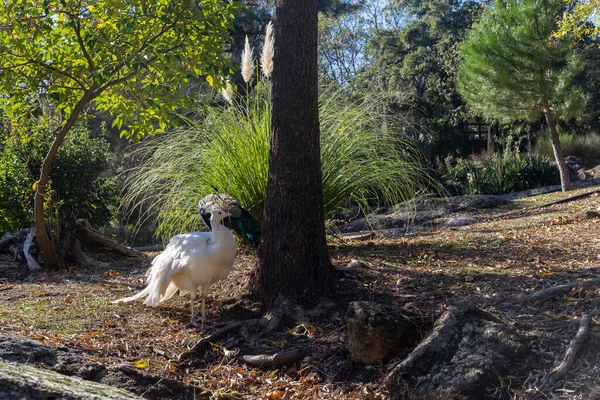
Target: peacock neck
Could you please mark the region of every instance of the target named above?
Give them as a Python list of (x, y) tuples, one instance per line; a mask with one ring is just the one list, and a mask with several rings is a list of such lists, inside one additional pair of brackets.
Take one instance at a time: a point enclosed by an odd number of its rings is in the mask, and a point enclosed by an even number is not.
[(221, 235), (226, 229), (220, 222), (215, 223), (211, 222), (212, 231), (212, 235), (214, 239), (215, 239)]

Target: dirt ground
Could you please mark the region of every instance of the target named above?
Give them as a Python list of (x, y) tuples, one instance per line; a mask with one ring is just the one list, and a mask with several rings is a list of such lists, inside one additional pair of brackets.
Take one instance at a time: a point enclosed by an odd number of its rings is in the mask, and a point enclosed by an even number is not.
[[(463, 227), (426, 229), (401, 238), (332, 243), (330, 250), (334, 265), (342, 270), (353, 258), (364, 262), (366, 267), (342, 272), (337, 299), (325, 299), (311, 309), (299, 311), (295, 320), (284, 321), (281, 328), (257, 338), (244, 331), (224, 337), (191, 362), (179, 362), (177, 357), (205, 335), (189, 325), (189, 299), (174, 298), (155, 310), (139, 303), (113, 304), (109, 302), (142, 289), (144, 273), (155, 253), (147, 253), (137, 258), (116, 258), (108, 254), (95, 254), (98, 258), (111, 263), (110, 270), (88, 270), (72, 267), (60, 273), (27, 271), (26, 267), (12, 262), (8, 255), (0, 254), (0, 332), (15, 332), (51, 345), (78, 349), (109, 369), (127, 364), (145, 374), (171, 379), (193, 387), (196, 398), (338, 399), (387, 398), (382, 382), (391, 368), (408, 354), (402, 353), (385, 365), (361, 366), (349, 361), (344, 315), (349, 301), (366, 300), (407, 307), (433, 322), (451, 304), (468, 299), (524, 336), (544, 363), (531, 366), (527, 376), (500, 376), (497, 385), (488, 387), (488, 398), (524, 398), (539, 376), (560, 362), (578, 327), (581, 316), (598, 305), (600, 288), (575, 288), (571, 293), (535, 305), (518, 302), (519, 296), (560, 284), (600, 277), (600, 219), (585, 214), (600, 208), (600, 195), (596, 193), (581, 199), (546, 207), (539, 207), (555, 200), (600, 189), (589, 187), (565, 194), (557, 193), (514, 201), (507, 207), (471, 213), (481, 222)], [(238, 253), (234, 272), (224, 281), (213, 287), (208, 301), (209, 333), (230, 321), (261, 317), (261, 305), (248, 297), (245, 288), (249, 273), (257, 265), (254, 250), (243, 248)], [(566, 378), (545, 391), (545, 398), (583, 399), (600, 398), (600, 330), (596, 316), (592, 323), (591, 338)], [(287, 366), (263, 369), (248, 366), (238, 359), (242, 354), (258, 354), (299, 347), (310, 347), (312, 355)], [(148, 388), (124, 387), (143, 395)]]

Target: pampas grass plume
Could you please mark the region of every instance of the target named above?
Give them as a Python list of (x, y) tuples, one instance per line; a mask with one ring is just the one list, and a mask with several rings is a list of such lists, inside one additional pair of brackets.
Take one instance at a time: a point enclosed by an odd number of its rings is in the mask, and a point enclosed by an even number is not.
[(273, 23), (269, 22), (267, 25), (264, 43), (261, 56), (261, 66), (263, 74), (268, 78), (271, 76), (273, 69), (274, 46), (273, 29)]
[(230, 104), (232, 104), (233, 100), (233, 87), (230, 82), (229, 79), (226, 83), (225, 87), (221, 89), (221, 94), (226, 101)]
[(242, 75), (244, 82), (248, 83), (251, 79), (253, 75), (254, 69), (252, 54), (253, 56), (253, 50), (250, 46), (249, 40), (246, 35), (245, 42), (245, 46), (242, 52)]

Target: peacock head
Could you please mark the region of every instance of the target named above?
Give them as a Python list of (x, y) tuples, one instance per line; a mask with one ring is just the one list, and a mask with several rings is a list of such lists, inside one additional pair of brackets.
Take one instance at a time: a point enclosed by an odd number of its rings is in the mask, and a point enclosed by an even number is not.
[(213, 210), (211, 213), (211, 224), (213, 223), (217, 223), (221, 222), (224, 218), (231, 216), (231, 214), (225, 211), (221, 210)]

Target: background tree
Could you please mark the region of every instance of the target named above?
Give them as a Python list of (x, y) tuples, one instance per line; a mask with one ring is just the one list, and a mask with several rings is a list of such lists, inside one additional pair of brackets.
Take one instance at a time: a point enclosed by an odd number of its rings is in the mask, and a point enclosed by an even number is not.
[[(481, 8), (477, 3), (452, 0), (402, 1), (389, 1), (383, 12), (386, 19), (374, 30), (366, 48), (368, 65), (357, 80), (358, 92), (368, 95), (386, 96), (389, 114), (403, 114), (405, 131), (418, 140), (430, 159), (460, 150), (464, 143), (463, 132), (461, 124), (467, 117), (464, 104), (455, 87), (454, 78), (459, 63), (458, 46)], [(395, 18), (390, 16), (404, 16)]]
[(458, 77), (459, 90), (472, 110), (488, 118), (509, 121), (519, 117), (531, 120), (544, 116), (549, 129), (555, 159), (559, 167), (562, 191), (570, 190), (569, 172), (562, 152), (557, 129), (557, 120), (561, 118), (567, 120), (582, 110), (585, 103), (585, 96), (573, 83), (574, 79), (581, 70), (582, 64), (573, 48), (574, 40), (569, 34), (560, 39), (553, 37), (564, 3), (557, 0), (497, 0), (485, 13), (481, 21), (476, 24), (461, 49), (464, 58)]
[(325, 235), (323, 193), (321, 183), (320, 144), (318, 106), (317, 48), (318, 32), (317, 0), (276, 0), (275, 47), (272, 95), (273, 102), (270, 145), (268, 182), (261, 242), (259, 249), (260, 264), (251, 281), (251, 291), (270, 304), (280, 295), (291, 298), (307, 300), (315, 299), (334, 290), (334, 273), (328, 253)]
[(97, 110), (107, 112), (115, 117), (113, 125), (119, 128), (124, 136), (140, 138), (147, 133), (164, 131), (173, 114), (190, 99), (183, 96), (188, 76), (204, 76), (213, 85), (219, 76), (231, 74), (231, 65), (224, 52), (234, 11), (240, 6), (236, 3), (219, 0), (203, 0), (199, 2), (186, 0), (129, 1), (113, 0), (25, 0), (17, 2), (3, 2), (0, 7), (0, 92), (5, 94), (2, 105), (13, 123), (41, 112), (40, 103), (58, 112), (54, 140), (42, 165), (35, 197), (34, 222), (39, 244), (50, 266), (55, 267), (60, 262), (45, 229), (44, 203), (53, 160), (60, 145), (88, 104), (93, 101)]

